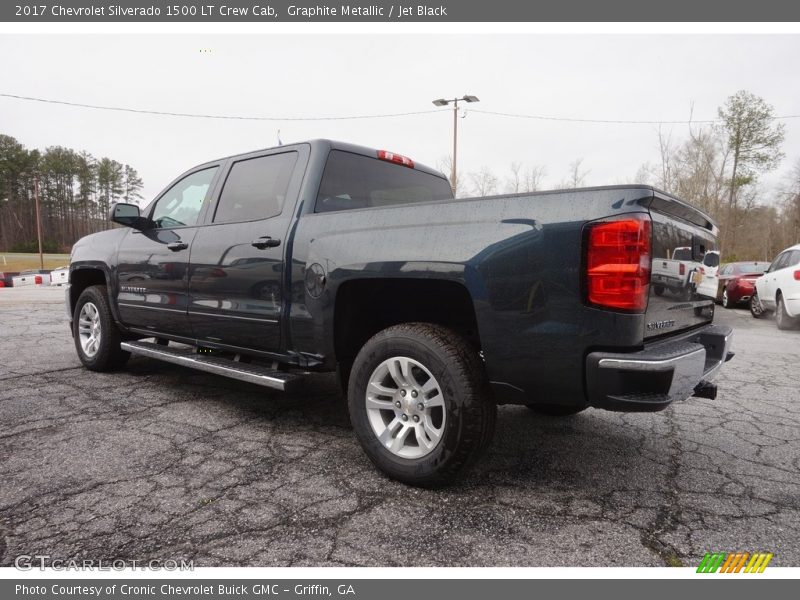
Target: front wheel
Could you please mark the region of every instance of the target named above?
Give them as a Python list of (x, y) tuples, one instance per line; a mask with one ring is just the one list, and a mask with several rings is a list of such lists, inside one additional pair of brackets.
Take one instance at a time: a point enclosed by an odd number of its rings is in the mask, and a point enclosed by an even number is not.
[(433, 487), (447, 483), (472, 463), (491, 442), (496, 418), (496, 407), (490, 396), (483, 365), (476, 350), (455, 332), (440, 326), (422, 323), (411, 323), (389, 327), (371, 338), (359, 352), (353, 364), (348, 392), (350, 418), (359, 441), (370, 460), (389, 477), (411, 485)]
[(131, 355), (120, 348), (121, 336), (112, 315), (105, 286), (95, 285), (85, 289), (79, 297), (74, 310), (73, 319), (73, 335), (78, 357), (87, 368), (94, 371), (111, 371), (124, 365)]
[(775, 316), (778, 329), (783, 330), (790, 330), (797, 327), (798, 319), (789, 316), (786, 312), (786, 310), (782, 295), (778, 295), (777, 300), (776, 312)]
[(749, 307), (751, 314), (754, 318), (762, 318), (764, 315), (764, 311), (758, 296), (758, 293), (755, 289), (750, 299), (749, 303)]

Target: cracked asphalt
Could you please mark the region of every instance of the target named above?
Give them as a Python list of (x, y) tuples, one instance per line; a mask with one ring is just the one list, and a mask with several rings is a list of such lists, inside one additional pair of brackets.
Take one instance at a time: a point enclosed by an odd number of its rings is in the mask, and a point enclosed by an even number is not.
[(303, 397), (287, 398), (253, 386), (145, 359), (133, 359), (122, 373), (96, 374), (80, 368), (65, 321), (62, 289), (0, 290), (0, 565), (9, 566), (19, 554), (46, 554), (59, 559), (193, 559), (196, 566), (633, 566), (696, 565), (706, 551), (773, 551), (773, 566), (800, 566), (800, 399), (799, 393), (800, 331), (778, 331), (773, 319), (753, 320), (746, 310), (717, 310), (717, 322), (734, 325), (736, 358), (724, 368), (717, 400), (692, 399), (655, 414), (623, 414), (592, 410), (564, 419), (541, 418), (522, 407), (500, 407), (495, 439), (487, 455), (457, 485), (440, 491), (419, 490), (386, 480), (364, 457), (352, 433), (340, 394), (329, 378), (321, 377)]

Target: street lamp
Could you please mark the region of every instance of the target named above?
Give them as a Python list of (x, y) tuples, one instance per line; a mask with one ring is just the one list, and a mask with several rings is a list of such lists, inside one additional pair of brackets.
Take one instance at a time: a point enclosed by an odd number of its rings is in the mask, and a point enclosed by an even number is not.
[(439, 99), (433, 100), (433, 105), (440, 107), (446, 106), (453, 103), (453, 153), (451, 175), (451, 185), (454, 195), (456, 191), (457, 161), (457, 128), (458, 102), (461, 101), (471, 103), (479, 101), (478, 97), (471, 95), (464, 95), (463, 97), (451, 99)]

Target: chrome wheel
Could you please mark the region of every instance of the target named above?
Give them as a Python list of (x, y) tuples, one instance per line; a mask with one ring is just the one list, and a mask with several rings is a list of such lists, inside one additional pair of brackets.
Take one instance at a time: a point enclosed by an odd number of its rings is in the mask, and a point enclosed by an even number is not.
[(729, 298), (727, 292), (727, 288), (723, 288), (722, 299), (722, 305), (725, 309), (729, 307)]
[(89, 358), (95, 357), (99, 349), (101, 337), (101, 331), (100, 314), (96, 305), (91, 302), (86, 302), (82, 307), (79, 316), (78, 332), (83, 353)]
[(427, 455), (436, 448), (443, 436), (446, 422), (445, 400), (440, 385), (428, 369), (416, 360), (406, 357), (393, 357), (380, 363), (370, 376), (365, 398), (368, 419), (374, 433), (382, 445), (393, 454), (402, 458), (415, 459)]

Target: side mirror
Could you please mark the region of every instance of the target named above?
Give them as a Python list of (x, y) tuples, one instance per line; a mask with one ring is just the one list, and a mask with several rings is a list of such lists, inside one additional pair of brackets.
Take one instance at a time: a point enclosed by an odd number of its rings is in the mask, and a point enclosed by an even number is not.
[(146, 229), (147, 219), (140, 215), (140, 211), (138, 206), (134, 204), (122, 203), (114, 203), (110, 209), (110, 220), (121, 225), (141, 230)]

